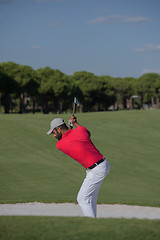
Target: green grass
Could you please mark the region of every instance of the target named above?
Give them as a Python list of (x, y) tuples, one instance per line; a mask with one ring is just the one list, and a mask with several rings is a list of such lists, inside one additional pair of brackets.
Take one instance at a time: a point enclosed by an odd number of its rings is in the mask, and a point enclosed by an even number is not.
[(53, 240), (86, 240), (90, 239), (95, 240), (105, 240), (103, 239), (112, 240), (148, 240), (160, 240), (160, 221), (156, 220), (152, 221), (148, 220), (138, 220), (132, 219), (128, 220), (124, 219), (98, 219), (76, 218), (44, 217), (0, 217), (0, 239), (3, 240)]
[[(0, 117), (0, 203), (23, 202), (37, 201), (42, 202), (76, 202), (76, 197), (82, 182), (85, 176), (85, 169), (75, 161), (57, 150), (55, 145), (56, 141), (52, 136), (45, 135), (49, 128), (50, 122), (54, 117), (59, 117), (59, 115), (25, 114), (24, 115), (12, 114), (7, 115), (1, 114)], [(79, 122), (90, 130), (92, 139), (97, 148), (106, 156), (111, 166), (111, 172), (104, 181), (101, 188), (98, 199), (98, 203), (119, 203), (143, 205), (154, 206), (160, 206), (160, 193), (159, 189), (160, 177), (160, 111), (122, 111), (118, 112), (107, 112), (89, 113), (77, 114)], [(70, 115), (61, 115), (65, 120), (69, 119)]]

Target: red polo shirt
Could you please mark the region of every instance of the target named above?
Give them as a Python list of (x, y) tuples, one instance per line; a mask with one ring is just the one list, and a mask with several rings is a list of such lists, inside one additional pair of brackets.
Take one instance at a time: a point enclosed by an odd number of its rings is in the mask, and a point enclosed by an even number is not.
[(81, 126), (78, 126), (78, 127), (72, 130), (71, 129), (66, 132), (66, 133), (62, 135), (62, 139), (58, 141), (56, 145), (59, 150), (68, 155), (72, 158), (74, 159), (87, 169), (87, 168), (91, 166), (98, 161), (103, 158), (103, 156), (96, 148), (92, 142), (88, 131), (85, 127)]

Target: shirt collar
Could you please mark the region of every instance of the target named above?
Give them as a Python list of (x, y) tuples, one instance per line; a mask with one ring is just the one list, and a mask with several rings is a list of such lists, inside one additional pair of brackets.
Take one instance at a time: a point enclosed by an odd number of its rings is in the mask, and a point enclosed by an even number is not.
[(71, 133), (72, 129), (70, 129), (62, 135), (62, 139), (63, 138), (67, 136)]

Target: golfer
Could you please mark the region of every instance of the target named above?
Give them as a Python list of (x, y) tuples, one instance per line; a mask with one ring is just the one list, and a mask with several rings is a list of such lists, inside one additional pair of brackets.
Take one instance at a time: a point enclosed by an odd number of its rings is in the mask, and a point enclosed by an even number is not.
[(95, 218), (96, 216), (97, 202), (97, 198), (100, 187), (104, 179), (110, 170), (110, 166), (108, 162), (105, 158), (97, 149), (92, 142), (90, 138), (90, 132), (84, 127), (78, 124), (77, 119), (73, 114), (70, 119), (70, 124), (75, 126), (75, 130), (65, 124), (64, 120), (60, 118), (56, 118), (52, 120), (50, 125), (50, 129), (46, 134), (53, 134), (53, 137), (59, 139), (56, 145), (58, 149), (69, 156), (74, 159), (82, 165), (86, 170), (86, 177), (84, 180), (77, 197), (78, 204), (80, 205), (82, 212), (85, 217), (90, 217)]

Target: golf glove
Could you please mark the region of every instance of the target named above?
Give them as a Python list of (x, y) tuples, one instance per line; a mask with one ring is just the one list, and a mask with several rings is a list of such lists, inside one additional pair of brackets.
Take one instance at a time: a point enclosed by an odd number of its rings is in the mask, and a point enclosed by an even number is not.
[(73, 124), (72, 124), (71, 120), (68, 120), (68, 127), (69, 127), (73, 128)]

